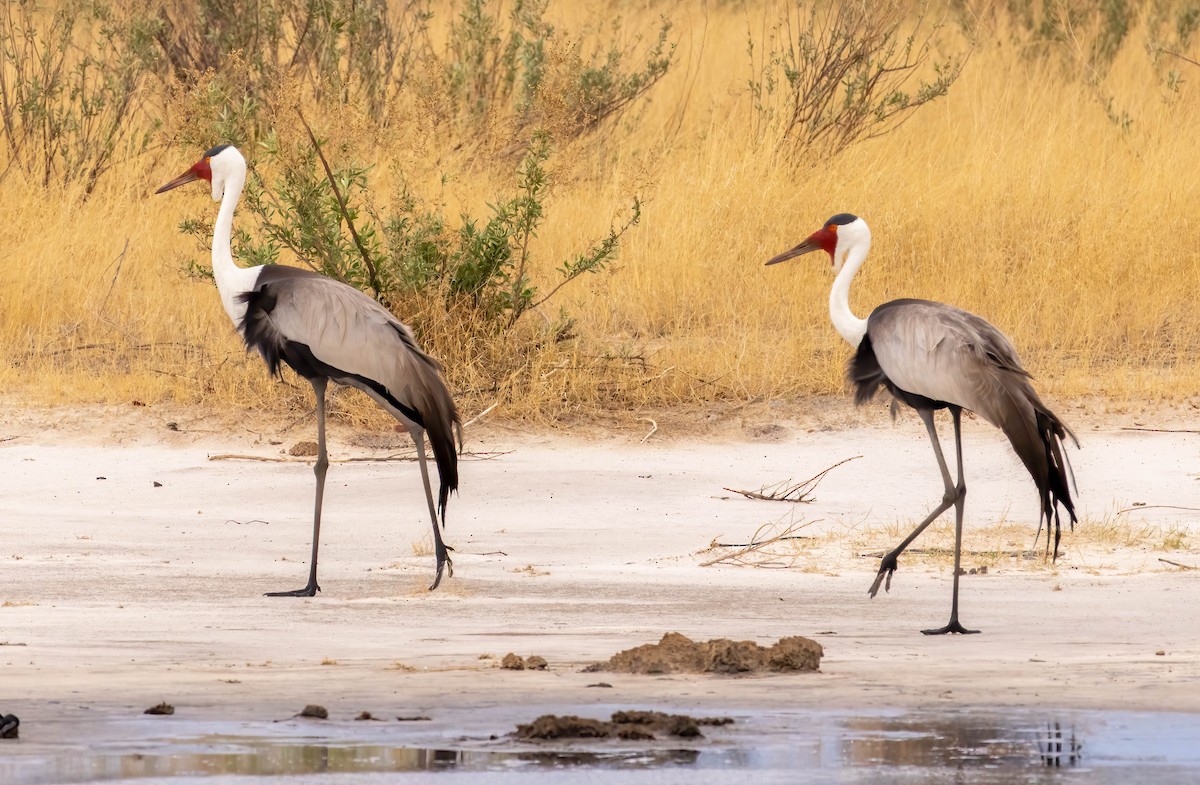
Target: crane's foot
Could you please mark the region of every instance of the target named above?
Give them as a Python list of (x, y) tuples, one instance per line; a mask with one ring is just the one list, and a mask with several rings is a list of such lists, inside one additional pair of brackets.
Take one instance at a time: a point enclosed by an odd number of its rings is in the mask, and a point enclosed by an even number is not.
[(445, 569), (449, 577), (453, 577), (453, 568), (452, 561), (449, 557), (448, 552), (454, 549), (438, 542), (439, 547), (435, 547), (435, 552), (437, 561), (435, 581), (429, 588), (429, 592), (437, 589), (443, 577), (443, 570)]
[(890, 592), (890, 584), (892, 576), (898, 568), (897, 556), (893, 553), (888, 553), (882, 560), (876, 577), (871, 587), (868, 592), (870, 598), (874, 598), (878, 593), (881, 583), (883, 583), (885, 592)]
[(265, 593), (265, 596), (274, 597), (314, 597), (320, 590), (320, 586), (314, 582), (311, 582), (304, 588), (291, 591), (271, 592)]
[(949, 624), (941, 628), (922, 630), (923, 635), (939, 635), (951, 633), (958, 634), (978, 634), (981, 630), (972, 630), (964, 628), (956, 618), (951, 620)]

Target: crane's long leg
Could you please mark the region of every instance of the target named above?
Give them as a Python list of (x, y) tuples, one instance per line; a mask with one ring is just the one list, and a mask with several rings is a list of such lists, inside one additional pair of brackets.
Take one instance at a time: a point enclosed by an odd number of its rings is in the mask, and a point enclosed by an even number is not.
[(313, 597), (320, 589), (316, 577), (320, 527), (325, 479), (329, 463), (326, 449), (325, 418), (325, 396), (327, 379), (309, 379), (313, 388), (316, 400), (318, 443), (318, 454), (314, 469), (316, 483), (311, 561), (308, 582), (304, 588), (292, 591), (270, 592), (266, 596), (296, 596)]
[[(886, 591), (890, 591), (890, 583), (892, 575), (898, 567), (897, 557), (938, 517), (957, 501), (958, 491), (952, 481), (940, 444), (934, 422), (933, 410), (917, 409), (918, 414), (926, 426), (945, 485), (945, 492), (942, 502), (894, 549), (883, 557), (876, 577), (869, 591), (869, 596), (875, 598), (882, 582)], [(960, 477), (961, 475), (961, 445), (960, 447)]]
[(958, 620), (958, 601), (961, 566), (961, 548), (966, 490), (964, 478), (961, 430), (961, 410), (952, 406), (951, 411), (953, 420), (956, 443), (958, 480), (954, 504), (956, 515), (956, 533), (951, 617), (949, 623), (941, 628), (921, 631), (927, 635), (934, 635), (950, 633), (969, 634), (976, 634), (980, 630), (970, 630), (963, 627)]
[(444, 568), (448, 569), (449, 576), (453, 577), (453, 567), (447, 551), (452, 550), (445, 545), (441, 537), (439, 528), (436, 508), (432, 493), (426, 459), (424, 431), (420, 429), (414, 429), (410, 431), (416, 447), (420, 470), (432, 524), (436, 563), (436, 573), (435, 580), (429, 588), (431, 592), (438, 587), (442, 578)]

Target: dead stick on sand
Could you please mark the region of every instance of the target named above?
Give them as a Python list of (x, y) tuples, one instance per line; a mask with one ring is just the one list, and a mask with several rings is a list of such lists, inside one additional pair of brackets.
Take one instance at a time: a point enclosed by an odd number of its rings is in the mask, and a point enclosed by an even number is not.
[(640, 421), (651, 423), (651, 429), (638, 443), (644, 443), (655, 434), (658, 429), (656, 421), (650, 418), (639, 418)]
[(1174, 566), (1187, 570), (1196, 570), (1200, 568), (1193, 566), (1180, 563), (1169, 560), (1163, 558), (1159, 558), (1158, 561)]
[[(225, 460), (241, 460), (263, 462), (283, 462), (310, 463), (315, 456), (260, 456), (244, 454), (217, 454), (208, 456), (209, 461)], [(330, 459), (330, 463), (372, 462), (417, 461), (415, 454), (395, 454), (381, 457), (373, 456)], [(483, 460), (490, 460), (514, 452), (510, 451), (472, 452), (464, 452), (459, 456)]]
[(746, 557), (758, 554), (766, 547), (785, 540), (802, 539), (810, 539), (793, 533), (798, 530), (818, 522), (818, 520), (790, 524), (777, 535), (759, 539), (759, 535), (777, 525), (781, 522), (763, 524), (757, 529), (747, 545), (729, 546), (713, 541), (708, 550), (719, 547), (734, 547), (739, 549), (717, 557), (703, 563), (699, 566), (705, 567), (720, 563), (767, 567), (784, 568), (789, 565), (767, 560), (775, 554), (760, 554), (764, 560), (757, 562), (748, 561)]
[(1200, 433), (1200, 430), (1192, 429), (1169, 429), (1142, 427), (1123, 427), (1119, 430), (1132, 431), (1154, 432), (1167, 433), (1188, 433), (1195, 434)]
[[(741, 548), (761, 545), (763, 543), (722, 543), (714, 541), (709, 547), (718, 547)], [(781, 536), (768, 541), (779, 541), (805, 539), (815, 539), (814, 537), (806, 535), (795, 535), (791, 536)]]
[(467, 428), (482, 418), (496, 408), (499, 402), (497, 401), (466, 422), (462, 424), (462, 428)]
[(1188, 511), (1196, 511), (1200, 512), (1200, 508), (1171, 505), (1140, 505), (1120, 510), (1116, 513), (1117, 515), (1129, 512), (1150, 509), (1174, 509)]
[(795, 503), (809, 503), (814, 500), (808, 496), (829, 472), (845, 463), (863, 457), (859, 455), (844, 459), (830, 466), (809, 479), (790, 485), (791, 479), (772, 485), (762, 485), (758, 491), (749, 491), (724, 487), (723, 489), (743, 496), (750, 499), (773, 501), (785, 501)]

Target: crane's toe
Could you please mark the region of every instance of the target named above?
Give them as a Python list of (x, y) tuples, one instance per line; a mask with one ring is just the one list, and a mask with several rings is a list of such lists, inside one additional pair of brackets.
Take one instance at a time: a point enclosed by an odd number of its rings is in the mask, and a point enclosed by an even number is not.
[(265, 596), (274, 597), (313, 597), (320, 591), (320, 587), (315, 583), (311, 583), (304, 588), (291, 591), (271, 592), (265, 593)]
[(959, 634), (978, 634), (981, 630), (972, 630), (964, 628), (956, 618), (951, 620), (949, 624), (941, 628), (922, 630), (922, 633), (926, 635), (941, 635), (950, 633)]
[(890, 592), (890, 584), (893, 573), (898, 569), (898, 564), (896, 556), (890, 553), (882, 559), (880, 567), (875, 579), (869, 591), (869, 597), (874, 598), (878, 593), (881, 583), (883, 583), (885, 592)]
[(454, 549), (438, 542), (438, 547), (435, 549), (437, 562), (435, 580), (429, 588), (429, 592), (437, 589), (441, 582), (444, 569), (449, 577), (453, 577), (453, 566), (452, 561), (449, 557), (448, 552)]

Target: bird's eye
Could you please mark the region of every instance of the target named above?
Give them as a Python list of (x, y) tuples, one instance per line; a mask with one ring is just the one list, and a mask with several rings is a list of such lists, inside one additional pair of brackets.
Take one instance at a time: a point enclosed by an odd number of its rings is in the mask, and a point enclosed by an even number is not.
[(830, 224), (825, 228), (831, 232), (835, 234), (837, 233), (837, 224)]

